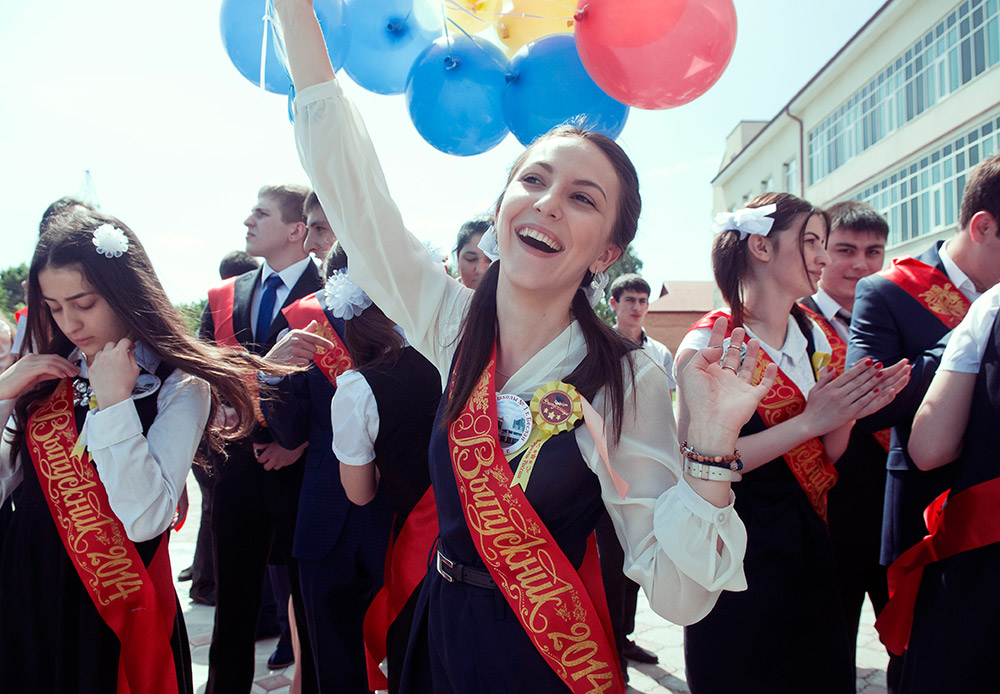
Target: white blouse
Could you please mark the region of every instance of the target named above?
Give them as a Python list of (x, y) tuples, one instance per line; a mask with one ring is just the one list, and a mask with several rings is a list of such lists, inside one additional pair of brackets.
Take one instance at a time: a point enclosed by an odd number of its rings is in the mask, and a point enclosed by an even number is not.
[[(158, 413), (145, 438), (142, 434), (142, 425), (132, 398), (109, 407), (88, 412), (81, 435), (81, 441), (93, 456), (98, 474), (107, 492), (111, 509), (122, 523), (130, 540), (140, 542), (156, 537), (168, 528), (172, 520), (197, 448), (208, 420), (210, 405), (210, 388), (206, 382), (175, 369), (161, 385), (157, 394)], [(0, 446), (0, 502), (6, 499), (22, 480), (24, 464), (32, 465), (31, 460), (14, 460), (6, 438)], [(136, 349), (136, 360), (149, 372), (154, 372), (160, 362), (140, 344)], [(0, 421), (7, 422), (11, 417), (15, 400), (0, 401)], [(77, 351), (69, 359), (79, 362), (85, 376), (85, 365)]]
[(939, 370), (966, 373), (978, 373), (993, 327), (997, 314), (1000, 309), (1000, 283), (985, 292), (975, 300), (961, 323), (952, 332), (943, 354)]
[[(577, 427), (575, 435), (581, 455), (600, 480), (603, 498), (625, 551), (624, 573), (643, 586), (655, 612), (682, 625), (697, 621), (710, 611), (722, 590), (746, 590), (742, 561), (746, 546), (746, 529), (731, 505), (719, 509), (701, 497), (683, 480), (666, 373), (642, 351), (635, 351), (635, 382), (625, 392), (623, 429), (620, 442), (609, 450), (611, 466), (630, 486), (624, 498), (618, 492), (587, 426)], [(336, 81), (309, 86), (298, 93), (294, 103), (295, 129), (300, 158), (350, 260), (350, 276), (385, 313), (404, 329), (410, 343), (439, 369), (444, 385), (472, 292), (445, 274), (405, 226), (391, 197), (366, 129), (355, 107), (344, 97)], [(512, 376), (503, 389), (528, 401), (540, 385), (566, 377), (581, 361), (588, 351), (580, 328), (575, 321)], [(598, 412), (609, 416), (603, 390), (591, 402)], [(721, 538), (722, 553), (715, 548)]]

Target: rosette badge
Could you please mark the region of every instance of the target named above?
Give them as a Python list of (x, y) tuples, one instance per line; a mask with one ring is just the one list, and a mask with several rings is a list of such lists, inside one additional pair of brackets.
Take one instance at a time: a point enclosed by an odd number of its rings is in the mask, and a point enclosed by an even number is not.
[(129, 242), (124, 232), (120, 229), (110, 224), (104, 224), (96, 229), (93, 233), (93, 237), (92, 241), (96, 248), (98, 253), (108, 258), (117, 258), (122, 256), (129, 248)]

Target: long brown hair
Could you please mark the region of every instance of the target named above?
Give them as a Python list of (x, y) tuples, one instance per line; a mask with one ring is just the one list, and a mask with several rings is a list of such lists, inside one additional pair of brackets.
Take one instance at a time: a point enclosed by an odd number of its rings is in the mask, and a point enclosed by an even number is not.
[[(70, 355), (74, 346), (53, 320), (49, 307), (42, 299), (38, 276), (46, 268), (75, 268), (113, 309), (134, 340), (141, 342), (164, 363), (208, 382), (211, 386), (211, 404), (206, 436), (213, 449), (221, 451), (222, 442), (246, 436), (254, 425), (254, 397), (246, 383), (262, 363), (248, 355), (236, 354), (202, 343), (189, 334), (179, 313), (166, 296), (145, 250), (131, 229), (118, 219), (96, 211), (78, 208), (55, 217), (39, 239), (29, 268), (27, 299), (28, 307), (26, 336), (22, 353)], [(22, 439), (29, 408), (55, 390), (57, 382), (49, 379), (20, 395), (15, 403), (16, 424), (10, 438), (14, 451)], [(109, 258), (95, 251), (93, 231), (106, 224), (121, 230), (128, 241), (128, 250), (119, 258)], [(214, 424), (214, 413), (222, 402), (236, 409), (239, 423), (227, 428)]]
[[(744, 299), (745, 285), (749, 271), (748, 237), (741, 240), (738, 230), (730, 230), (720, 233), (714, 240), (712, 251), (713, 273), (721, 294), (730, 308), (734, 326), (742, 326), (746, 318)], [(776, 245), (782, 242), (785, 236), (782, 232), (791, 229), (800, 218), (802, 222), (795, 228), (793, 237), (799, 245), (803, 266), (806, 264), (802, 239), (806, 224), (812, 216), (817, 215), (823, 219), (828, 234), (829, 228), (829, 219), (826, 213), (800, 198), (788, 193), (769, 193), (755, 196), (744, 207), (757, 208), (775, 204), (776, 211), (768, 215), (774, 222), (768, 236)], [(796, 314), (802, 312), (795, 305), (792, 312)]]
[[(587, 356), (566, 380), (573, 383), (585, 397), (592, 398), (599, 389), (606, 386), (612, 413), (613, 439), (616, 443), (620, 436), (622, 425), (625, 384), (622, 360), (635, 346), (598, 318), (582, 290), (594, 279), (589, 269), (582, 278), (571, 304), (571, 312), (579, 323), (587, 345)], [(460, 349), (443, 421), (449, 424), (459, 416), (487, 365), (497, 338), (497, 308), (496, 295), (501, 261), (497, 261), (487, 270), (474, 294), (460, 333)], [(556, 137), (576, 137), (591, 143), (602, 152), (614, 169), (620, 184), (618, 207), (612, 231), (612, 241), (624, 253), (635, 236), (641, 207), (638, 177), (630, 160), (620, 146), (608, 137), (570, 125), (553, 128), (531, 145)], [(508, 187), (531, 151), (529, 146), (511, 166), (507, 181)], [(634, 378), (633, 363), (628, 358), (629, 379)], [(501, 193), (495, 207), (495, 214), (499, 212), (503, 197)]]

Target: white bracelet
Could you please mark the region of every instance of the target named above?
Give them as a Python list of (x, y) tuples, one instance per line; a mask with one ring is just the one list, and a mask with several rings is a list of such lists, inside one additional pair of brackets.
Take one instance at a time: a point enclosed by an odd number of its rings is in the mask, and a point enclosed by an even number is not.
[(737, 482), (742, 479), (742, 475), (727, 468), (700, 463), (687, 458), (685, 460), (684, 471), (693, 477), (704, 480)]

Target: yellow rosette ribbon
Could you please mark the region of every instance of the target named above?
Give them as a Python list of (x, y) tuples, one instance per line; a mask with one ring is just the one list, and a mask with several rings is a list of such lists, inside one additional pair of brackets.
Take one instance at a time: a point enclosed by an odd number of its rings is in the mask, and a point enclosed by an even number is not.
[(508, 455), (510, 460), (523, 450), (524, 454), (511, 481), (511, 486), (519, 485), (525, 491), (540, 449), (545, 442), (558, 433), (572, 429), (583, 416), (582, 398), (574, 386), (560, 381), (553, 381), (541, 387), (534, 393), (530, 406), (533, 417), (534, 427), (529, 438), (521, 448)]

